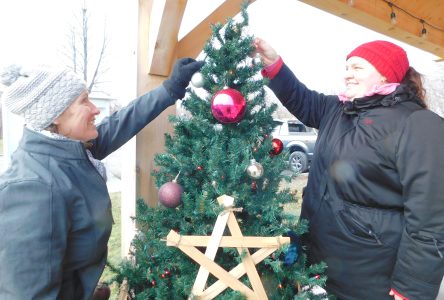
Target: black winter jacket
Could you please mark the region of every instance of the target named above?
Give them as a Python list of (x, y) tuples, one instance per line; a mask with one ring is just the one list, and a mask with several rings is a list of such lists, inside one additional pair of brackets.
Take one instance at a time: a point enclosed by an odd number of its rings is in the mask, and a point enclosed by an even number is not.
[(306, 125), (319, 129), (319, 133), (313, 162), (310, 168), (307, 186), (304, 193), (301, 217), (309, 220), (310, 228), (306, 241), (309, 257), (312, 263), (323, 261), (327, 263), (327, 290), (341, 299), (394, 299), (388, 295), (391, 287), (410, 299), (435, 299), (444, 273), (444, 123), (442, 118), (419, 105), (419, 100), (402, 85), (391, 94), (384, 96), (377, 95), (359, 99), (344, 104), (335, 96), (327, 96), (308, 89), (299, 82), (287, 66), (283, 65), (276, 77), (271, 80), (269, 86), (287, 109)]

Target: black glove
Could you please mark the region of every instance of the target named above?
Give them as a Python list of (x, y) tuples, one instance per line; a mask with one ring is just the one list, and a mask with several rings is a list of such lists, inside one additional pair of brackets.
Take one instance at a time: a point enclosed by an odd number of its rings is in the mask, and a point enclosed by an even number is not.
[(173, 71), (171, 75), (168, 79), (163, 82), (164, 87), (166, 88), (168, 92), (175, 100), (182, 99), (185, 95), (187, 87), (194, 73), (198, 71), (204, 65), (204, 61), (197, 61), (191, 58), (184, 58), (177, 60), (174, 66)]

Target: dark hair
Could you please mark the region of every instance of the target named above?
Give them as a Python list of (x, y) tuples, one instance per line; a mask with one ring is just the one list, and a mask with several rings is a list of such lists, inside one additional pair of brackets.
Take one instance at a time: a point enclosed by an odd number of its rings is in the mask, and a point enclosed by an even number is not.
[(427, 105), (425, 101), (426, 91), (423, 85), (422, 80), (422, 74), (416, 71), (413, 67), (409, 67), (401, 83), (402, 84), (406, 85), (417, 97), (419, 101), (419, 104), (425, 108), (427, 108)]

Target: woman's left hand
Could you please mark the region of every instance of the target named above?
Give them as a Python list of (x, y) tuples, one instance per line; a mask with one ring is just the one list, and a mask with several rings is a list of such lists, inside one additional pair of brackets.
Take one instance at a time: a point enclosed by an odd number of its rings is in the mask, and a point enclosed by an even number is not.
[(173, 68), (173, 70), (169, 78), (163, 82), (164, 87), (165, 87), (174, 100), (181, 99), (185, 96), (186, 91), (186, 87), (188, 86), (191, 79), (194, 73), (200, 70), (200, 68), (204, 65), (204, 61), (197, 61), (192, 58), (182, 58), (177, 60)]

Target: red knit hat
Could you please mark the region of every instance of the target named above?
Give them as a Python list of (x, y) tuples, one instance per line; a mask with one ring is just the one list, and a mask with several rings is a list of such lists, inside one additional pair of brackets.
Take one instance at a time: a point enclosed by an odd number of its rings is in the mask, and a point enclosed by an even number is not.
[(400, 47), (388, 41), (377, 40), (360, 45), (347, 55), (347, 61), (350, 57), (357, 56), (363, 58), (373, 65), (378, 71), (382, 75), (386, 77), (388, 83), (400, 83), (404, 77), (409, 67), (409, 63), (406, 52)]

